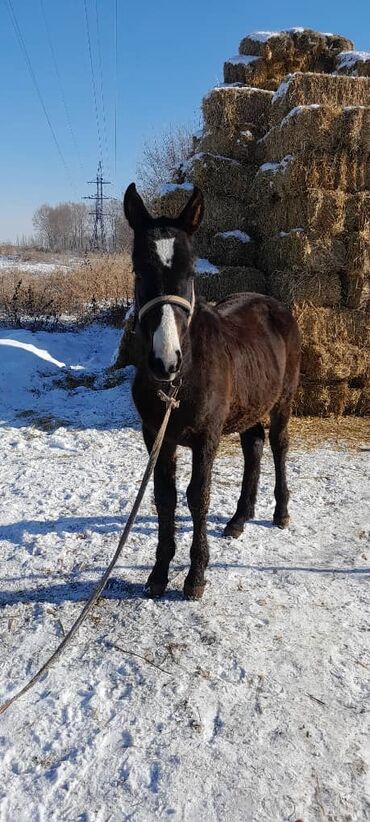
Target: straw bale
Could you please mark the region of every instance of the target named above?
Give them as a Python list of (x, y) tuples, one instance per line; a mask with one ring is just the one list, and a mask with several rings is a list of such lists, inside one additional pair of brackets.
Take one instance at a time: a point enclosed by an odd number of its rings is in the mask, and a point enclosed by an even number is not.
[(306, 154), (302, 152), (294, 156), (289, 154), (280, 161), (275, 163), (267, 162), (260, 167), (254, 179), (250, 194), (252, 199), (269, 199), (277, 197), (296, 195), (308, 188), (339, 189), (343, 191), (358, 191), (370, 188), (370, 155), (366, 157), (360, 154), (353, 155), (342, 150), (332, 156), (324, 153)]
[(234, 230), (236, 226), (242, 231), (248, 231), (248, 222), (247, 207), (243, 201), (235, 197), (227, 196), (229, 197), (214, 196), (206, 192), (205, 195), (205, 209), (203, 223), (203, 227), (204, 231), (214, 234), (220, 231), (225, 231)]
[(263, 271), (271, 274), (276, 270), (286, 270), (307, 276), (313, 273), (322, 274), (329, 272), (338, 272), (345, 266), (347, 257), (346, 246), (342, 238), (329, 236), (314, 240), (310, 239), (302, 229), (294, 229), (287, 233), (281, 233), (267, 239), (260, 246), (258, 258), (258, 262)]
[(327, 238), (330, 234), (337, 235), (344, 231), (348, 225), (348, 230), (357, 230), (353, 227), (362, 221), (358, 202), (354, 203), (351, 201), (362, 195), (352, 195), (339, 191), (327, 191), (319, 189), (309, 189), (300, 196), (289, 197), (274, 201), (256, 201), (248, 206), (248, 220), (259, 236), (268, 238), (281, 232), (289, 232), (293, 229), (301, 228), (310, 235), (310, 239), (319, 238)]
[(297, 106), (319, 103), (333, 107), (354, 106), (370, 106), (370, 80), (362, 77), (349, 77), (315, 73), (301, 73), (297, 72), (284, 80), (273, 96), (271, 108), (271, 126), (279, 124), (288, 113)]
[(370, 232), (370, 191), (366, 190), (352, 195), (347, 195), (346, 208), (346, 217), (345, 228), (348, 233), (357, 232)]
[(243, 129), (251, 122), (264, 133), (268, 128), (272, 95), (270, 91), (254, 88), (229, 85), (216, 87), (204, 97), (202, 105), (204, 120), (207, 128), (212, 130), (220, 128), (233, 134)]
[(303, 382), (299, 385), (294, 404), (294, 413), (300, 416), (328, 416), (332, 414), (338, 416), (350, 414), (366, 415), (370, 413), (369, 393), (367, 388), (351, 388), (347, 381), (343, 380), (338, 382), (330, 383), (324, 383), (316, 381), (307, 382)]
[(242, 199), (246, 198), (258, 166), (254, 164), (243, 165), (238, 161), (221, 155), (201, 152), (194, 155), (181, 165), (181, 173), (187, 180), (201, 188), (204, 192), (224, 196), (233, 196)]
[(272, 127), (258, 143), (257, 155), (263, 159), (274, 161), (280, 160), (287, 155), (295, 155), (301, 152), (307, 154), (314, 152), (334, 154), (339, 151), (345, 151), (356, 154), (368, 155), (370, 151), (370, 107), (356, 106), (340, 109), (326, 105), (316, 104), (298, 106), (291, 110), (279, 125)]
[(263, 273), (257, 269), (246, 267), (226, 267), (221, 269), (218, 274), (203, 275), (198, 275), (195, 280), (196, 293), (201, 295), (211, 302), (216, 302), (231, 294), (247, 291), (262, 293), (266, 293), (266, 288), (265, 279)]
[(302, 340), (302, 350), (301, 373), (303, 378), (307, 380), (319, 380), (326, 382), (345, 380), (357, 380), (357, 387), (362, 387), (367, 384), (370, 372), (370, 328), (367, 313), (357, 310), (317, 307), (309, 303), (296, 303), (292, 309), (300, 328)]
[(344, 50), (336, 56), (335, 65), (336, 72), (340, 75), (361, 76), (370, 77), (370, 52), (360, 52), (349, 50)]
[(313, 272), (301, 271), (282, 270), (276, 270), (272, 272), (268, 280), (268, 293), (285, 304), (290, 305), (298, 301), (309, 301), (318, 306), (339, 306), (341, 299), (341, 281), (338, 273), (329, 271), (324, 274), (317, 274)]
[(226, 232), (220, 232), (214, 235), (210, 238), (209, 247), (207, 256), (210, 261), (216, 265), (225, 266), (254, 266), (256, 254), (255, 242), (244, 232), (237, 230)]
[(366, 311), (370, 311), (370, 228), (351, 234), (346, 238), (346, 258), (342, 273), (343, 301), (345, 305), (351, 308), (359, 308)]
[(167, 183), (159, 188), (157, 196), (151, 201), (151, 210), (154, 216), (158, 216), (165, 215), (171, 217), (177, 217), (185, 206), (189, 199), (193, 190), (193, 185), (190, 183), (176, 184), (178, 183)]
[(228, 59), (224, 64), (224, 83), (229, 84), (240, 83), (249, 86), (271, 90), (276, 90), (282, 79), (287, 73), (286, 65), (284, 60), (270, 62), (266, 62), (263, 58), (252, 56), (237, 55)]
[(323, 65), (322, 70), (333, 70), (328, 66), (333, 64), (335, 57), (340, 51), (353, 49), (353, 42), (337, 34), (326, 34), (310, 29), (297, 30), (290, 29), (277, 32), (255, 32), (250, 34), (241, 41), (239, 49), (240, 53), (246, 55), (253, 55), (262, 57), (267, 61), (284, 60), (287, 67), (286, 71), (298, 70), (300, 66), (308, 70), (313, 70), (312, 66)]
[(242, 130), (232, 131), (222, 128), (216, 128), (205, 130), (202, 136), (197, 143), (197, 152), (208, 152), (228, 157), (244, 163), (254, 163), (255, 161), (257, 139), (262, 136), (260, 129), (251, 123), (246, 123)]

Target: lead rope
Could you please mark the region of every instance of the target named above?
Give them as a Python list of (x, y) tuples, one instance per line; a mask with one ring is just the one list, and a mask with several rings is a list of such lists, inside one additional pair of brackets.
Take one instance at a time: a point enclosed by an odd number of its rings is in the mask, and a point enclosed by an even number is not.
[(16, 701), (28, 692), (59, 657), (75, 635), (102, 593), (115, 566), (121, 554), (133, 526), (147, 486), (156, 464), (167, 427), (172, 410), (179, 407), (179, 403), (176, 399), (180, 385), (172, 389), (169, 395), (160, 390), (157, 395), (166, 405), (166, 411), (155, 441), (133, 506), (113, 557), (109, 565), (94, 589), (77, 619), (54, 652), (25, 686), (12, 697), (0, 706), (0, 714), (2, 714)]

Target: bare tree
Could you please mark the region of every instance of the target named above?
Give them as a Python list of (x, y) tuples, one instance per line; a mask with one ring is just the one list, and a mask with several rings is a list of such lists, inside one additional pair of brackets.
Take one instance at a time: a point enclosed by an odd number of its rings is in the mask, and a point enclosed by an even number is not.
[(53, 251), (62, 251), (67, 250), (82, 251), (88, 247), (91, 230), (91, 225), (88, 208), (85, 204), (68, 202), (52, 206), (44, 204), (37, 209), (33, 217), (33, 223), (38, 239), (42, 246)]
[(171, 180), (181, 162), (188, 158), (192, 151), (192, 136), (194, 128), (189, 125), (181, 125), (165, 131), (152, 141), (147, 141), (144, 145), (142, 157), (137, 167), (137, 175), (144, 197), (149, 203), (157, 193), (160, 185)]

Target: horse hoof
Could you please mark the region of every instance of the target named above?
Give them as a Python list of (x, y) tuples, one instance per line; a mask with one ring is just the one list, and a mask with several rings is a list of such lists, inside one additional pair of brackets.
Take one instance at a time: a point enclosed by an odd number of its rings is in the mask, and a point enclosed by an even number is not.
[(223, 533), (224, 538), (231, 537), (235, 539), (239, 538), (242, 535), (244, 528), (235, 524), (231, 522), (229, 522), (225, 527)]
[(204, 591), (206, 583), (199, 585), (194, 586), (190, 585), (185, 582), (183, 591), (185, 599), (193, 601), (200, 600), (203, 596)]
[(284, 529), (288, 527), (290, 519), (289, 515), (285, 515), (287, 516), (273, 518), (273, 524), (280, 529)]
[(158, 598), (162, 596), (166, 589), (167, 583), (156, 583), (148, 581), (144, 587), (144, 591), (145, 595), (149, 598)]

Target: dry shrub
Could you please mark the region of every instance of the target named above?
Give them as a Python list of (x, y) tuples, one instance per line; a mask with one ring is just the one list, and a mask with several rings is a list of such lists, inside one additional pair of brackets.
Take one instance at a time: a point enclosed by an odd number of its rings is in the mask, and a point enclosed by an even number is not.
[(279, 124), (291, 110), (298, 106), (305, 106), (319, 103), (324, 106), (334, 107), (353, 106), (370, 106), (370, 80), (366, 78), (337, 76), (325, 74), (309, 73), (294, 73), (284, 81), (273, 96), (270, 114), (270, 122), (272, 126)]
[(333, 155), (314, 153), (306, 154), (302, 152), (293, 156), (288, 154), (284, 159), (276, 163), (266, 163), (261, 166), (254, 179), (250, 193), (251, 199), (269, 199), (279, 197), (296, 195), (308, 188), (339, 189), (345, 191), (354, 192), (370, 189), (370, 156), (349, 154), (343, 150)]
[(370, 379), (370, 329), (367, 314), (358, 310), (316, 307), (309, 303), (302, 303), (293, 305), (293, 313), (297, 320), (302, 335), (302, 355), (301, 374), (305, 380), (316, 380), (324, 382), (335, 382), (345, 380), (356, 380), (358, 388), (365, 388)]
[(181, 172), (185, 179), (198, 186), (205, 192), (221, 196), (231, 196), (243, 199), (247, 196), (258, 167), (254, 164), (242, 165), (239, 161), (219, 155), (210, 153), (198, 153), (181, 165)]
[(287, 269), (292, 272), (302, 273), (306, 277), (314, 272), (325, 274), (329, 271), (340, 271), (346, 264), (346, 247), (344, 241), (339, 237), (330, 236), (313, 240), (308, 238), (303, 230), (293, 230), (288, 233), (271, 237), (261, 244), (259, 252), (259, 266), (269, 274), (277, 270)]
[(275, 161), (280, 160), (289, 154), (320, 152), (331, 154), (341, 151), (366, 155), (370, 153), (370, 107), (363, 107), (355, 106), (343, 110), (323, 104), (319, 96), (320, 104), (301, 106), (292, 109), (286, 117), (279, 124), (272, 127), (262, 139), (258, 142), (257, 153), (260, 158)]
[[(274, 32), (269, 36), (258, 39), (258, 33), (249, 35), (242, 40), (239, 48), (240, 54), (260, 56), (267, 61), (286, 61), (287, 66), (294, 65), (294, 60), (303, 57), (317, 63), (317, 58), (326, 57), (333, 58), (341, 51), (354, 49), (352, 41), (340, 35), (334, 34), (325, 34), (309, 29), (304, 29), (303, 31), (289, 30)], [(285, 72), (296, 70), (288, 67)]]
[(262, 136), (259, 130), (251, 123), (247, 123), (241, 130), (233, 131), (227, 130), (223, 128), (214, 128), (205, 130), (201, 138), (198, 139), (196, 146), (196, 152), (209, 152), (223, 155), (244, 163), (254, 163), (256, 155), (256, 147), (257, 137)]
[(268, 293), (285, 304), (292, 305), (294, 302), (309, 301), (318, 306), (339, 306), (341, 299), (341, 280), (339, 274), (335, 272), (328, 272), (320, 275), (312, 272), (303, 271), (292, 271), (286, 269), (282, 270), (276, 270), (272, 272), (268, 280)]
[(240, 237), (238, 233), (232, 232), (223, 232), (212, 236), (209, 240), (207, 258), (216, 265), (225, 266), (237, 266), (241, 267), (250, 266), (254, 266), (256, 254), (255, 244), (253, 240), (245, 241), (246, 237)]
[(290, 197), (272, 202), (258, 201), (249, 206), (249, 217), (259, 235), (263, 237), (269, 237), (282, 231), (289, 232), (293, 229), (301, 228), (306, 232), (310, 232), (310, 238), (322, 237), (326, 238), (330, 235), (336, 235), (346, 230), (356, 230), (355, 226), (361, 218), (365, 219), (365, 213), (360, 214), (359, 203), (350, 203), (350, 199), (360, 195), (347, 195), (340, 191), (335, 192), (317, 189), (307, 190), (302, 196)]
[(125, 253), (120, 254), (105, 254), (86, 257), (74, 271), (56, 271), (50, 274), (33, 274), (11, 271), (5, 272), (0, 279), (0, 314), (4, 320), (15, 325), (58, 322), (65, 317), (71, 320), (82, 321), (98, 315), (101, 310), (110, 310), (112, 320), (115, 309), (120, 316), (120, 306), (125, 305), (132, 298), (133, 288), (133, 279), (130, 257)]
[(204, 120), (207, 128), (211, 130), (222, 129), (229, 134), (233, 134), (245, 128), (251, 123), (263, 133), (267, 130), (269, 121), (272, 92), (265, 90), (247, 87), (221, 87), (213, 88), (204, 98), (202, 105)]
[(218, 274), (202, 275), (196, 275), (195, 282), (196, 293), (204, 297), (211, 302), (216, 302), (231, 294), (248, 291), (260, 293), (266, 293), (265, 279), (263, 273), (257, 269), (245, 267), (224, 267)]

